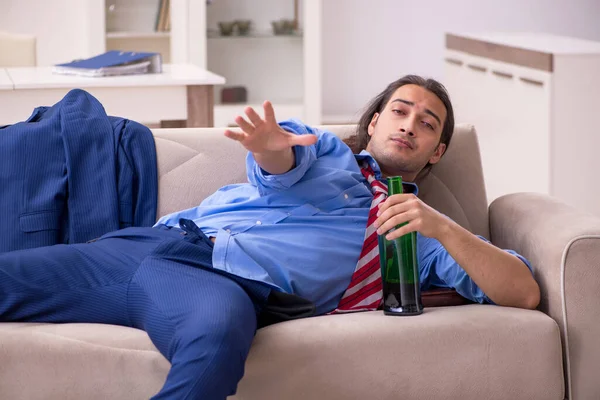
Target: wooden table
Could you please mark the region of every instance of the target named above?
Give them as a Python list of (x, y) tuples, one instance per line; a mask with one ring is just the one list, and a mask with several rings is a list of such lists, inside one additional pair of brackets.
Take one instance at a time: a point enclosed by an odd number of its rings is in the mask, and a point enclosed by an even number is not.
[(224, 84), (225, 78), (191, 64), (165, 64), (161, 74), (148, 74), (97, 78), (54, 74), (51, 67), (25, 67), (0, 69), (0, 125), (12, 124), (27, 119), (35, 107), (52, 105), (59, 101), (71, 89), (78, 88), (88, 91), (102, 103), (109, 115), (124, 117), (141, 123), (160, 122), (163, 127), (213, 127), (213, 85)]

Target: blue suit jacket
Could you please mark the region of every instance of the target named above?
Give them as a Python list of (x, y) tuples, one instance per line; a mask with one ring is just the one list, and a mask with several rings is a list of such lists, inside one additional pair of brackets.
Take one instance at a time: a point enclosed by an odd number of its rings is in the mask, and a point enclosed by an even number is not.
[(27, 121), (0, 128), (0, 252), (65, 243), (79, 243), (98, 237), (107, 232), (130, 226), (152, 226), (156, 218), (157, 189), (156, 152), (152, 135), (147, 127), (126, 119), (107, 116), (100, 102), (86, 91), (76, 89), (71, 91), (53, 107), (37, 107)]

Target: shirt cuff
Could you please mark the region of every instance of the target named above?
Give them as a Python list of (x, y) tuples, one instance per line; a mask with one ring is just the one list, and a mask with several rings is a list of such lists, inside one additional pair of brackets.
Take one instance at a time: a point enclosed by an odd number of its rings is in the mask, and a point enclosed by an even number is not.
[(261, 193), (265, 190), (283, 190), (287, 189), (299, 181), (304, 175), (316, 158), (314, 146), (293, 146), (295, 162), (294, 167), (288, 172), (281, 174), (270, 174), (261, 168), (254, 158), (252, 153), (248, 153), (247, 162), (248, 171), (252, 171), (253, 176), (255, 180), (256, 185)]

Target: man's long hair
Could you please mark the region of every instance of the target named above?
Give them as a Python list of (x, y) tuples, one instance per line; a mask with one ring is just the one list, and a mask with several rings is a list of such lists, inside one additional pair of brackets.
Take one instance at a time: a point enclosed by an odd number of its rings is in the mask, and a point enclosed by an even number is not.
[[(450, 143), (454, 129), (454, 117), (453, 110), (449, 95), (447, 91), (443, 85), (434, 79), (428, 79), (415, 75), (407, 75), (389, 84), (384, 91), (371, 100), (366, 109), (359, 120), (355, 135), (347, 138), (344, 141), (352, 150), (356, 155), (366, 148), (371, 138), (368, 134), (368, 127), (375, 113), (381, 113), (396, 90), (404, 85), (411, 84), (419, 86), (433, 93), (441, 100), (445, 107), (447, 112), (440, 139), (440, 143), (444, 143), (447, 149)], [(432, 166), (428, 163), (425, 169), (429, 169)]]

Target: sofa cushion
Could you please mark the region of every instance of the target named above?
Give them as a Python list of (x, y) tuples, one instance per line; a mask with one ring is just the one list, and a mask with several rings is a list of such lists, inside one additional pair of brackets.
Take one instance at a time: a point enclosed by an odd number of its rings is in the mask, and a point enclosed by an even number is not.
[(168, 361), (158, 352), (144, 331), (112, 325), (90, 324), (72, 324), (0, 323), (0, 398), (15, 400), (66, 400), (85, 399), (89, 400), (118, 399), (126, 400), (148, 398), (159, 390), (163, 384), (170, 366)]
[(488, 204), (476, 130), (472, 125), (464, 124), (457, 124), (448, 150), (438, 164), (434, 165), (429, 176), (425, 177), (420, 183), (420, 196), (424, 202), (448, 216), (473, 233), (489, 238)]
[(281, 323), (262, 329), (257, 336), (250, 352), (245, 375), (240, 384), (235, 400), (284, 399), (288, 400), (321, 399), (449, 399), (498, 400), (515, 399), (540, 400), (563, 399), (564, 393), (561, 346), (558, 327), (554, 321), (541, 312), (486, 305), (468, 305), (455, 307), (428, 308), (422, 315), (414, 317), (386, 317), (380, 312), (325, 316)]
[[(422, 315), (415, 317), (389, 317), (377, 312), (316, 317), (280, 323), (259, 330), (251, 349), (244, 376), (234, 400), (375, 399), (516, 399), (563, 399), (564, 391), (560, 339), (556, 323), (542, 312), (483, 305), (468, 305), (455, 307), (427, 308)], [(145, 332), (131, 328), (91, 324), (58, 324), (2, 323), (0, 327), (0, 392), (3, 398), (15, 400), (128, 399), (147, 398), (161, 389), (170, 365), (155, 348)]]
[[(236, 142), (223, 136), (223, 131), (218, 129), (208, 129), (199, 136), (196, 129), (178, 129), (173, 131), (161, 130), (155, 131), (155, 141), (157, 153), (157, 163), (159, 182), (159, 190), (157, 214), (157, 218), (173, 212), (196, 206), (205, 198), (226, 184), (247, 182), (245, 164), (246, 150)], [(214, 163), (218, 159), (218, 165)]]

